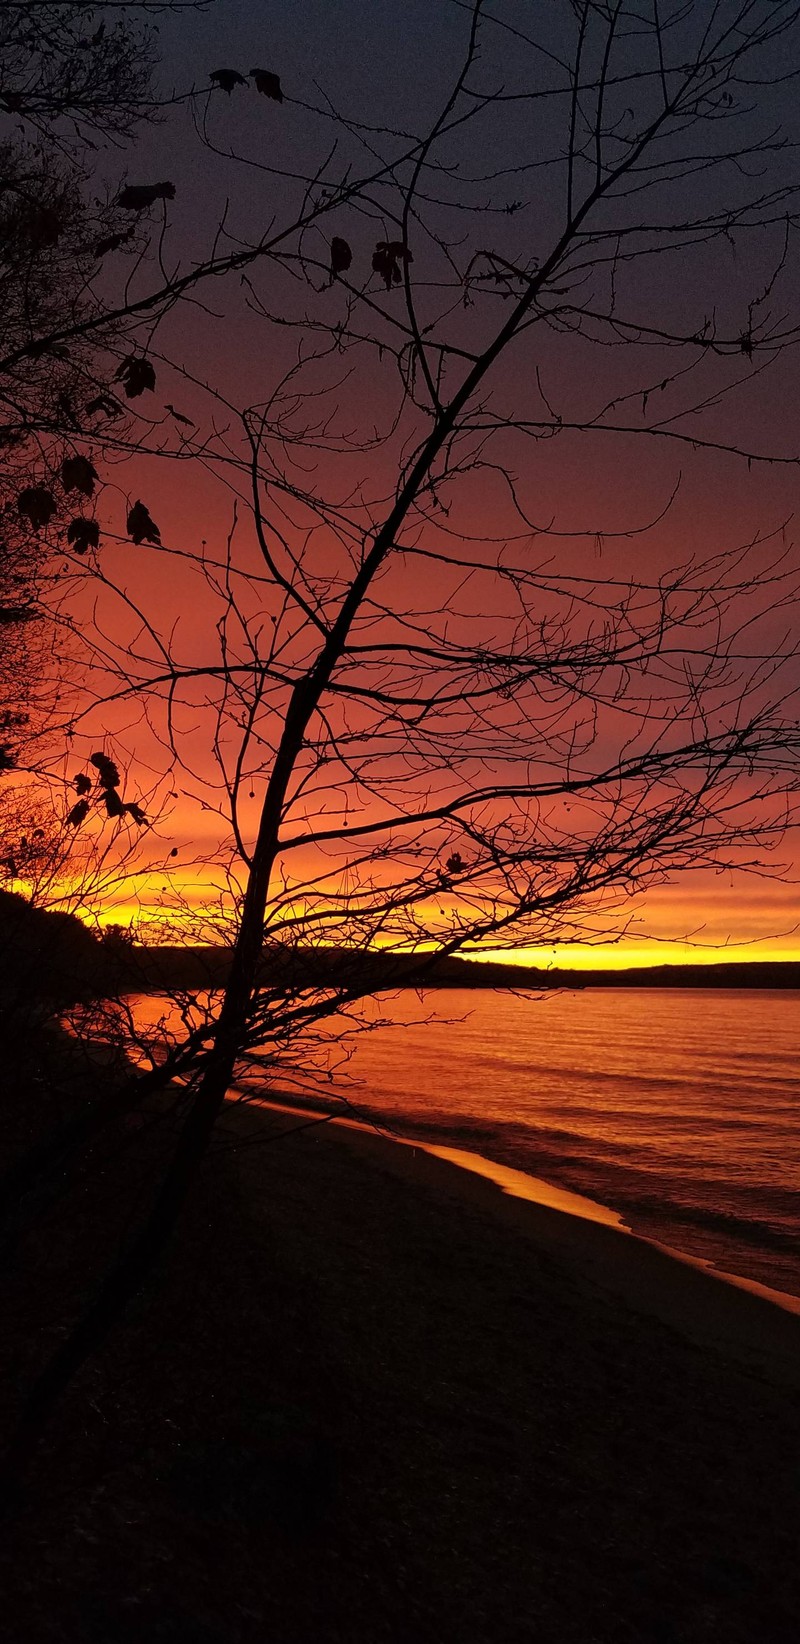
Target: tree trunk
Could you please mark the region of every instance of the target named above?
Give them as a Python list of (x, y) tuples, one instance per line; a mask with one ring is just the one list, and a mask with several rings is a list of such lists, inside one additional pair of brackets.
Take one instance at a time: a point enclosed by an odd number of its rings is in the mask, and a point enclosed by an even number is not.
[(0, 1467), (0, 1482), (5, 1500), (13, 1499), (20, 1486), (22, 1477), (55, 1404), (88, 1358), (100, 1347), (130, 1301), (147, 1280), (172, 1233), (198, 1167), (202, 1159), (232, 1077), (234, 1057), (212, 1057), (181, 1133), (171, 1162), (142, 1229), (106, 1275), (98, 1295), (41, 1373), (31, 1392)]

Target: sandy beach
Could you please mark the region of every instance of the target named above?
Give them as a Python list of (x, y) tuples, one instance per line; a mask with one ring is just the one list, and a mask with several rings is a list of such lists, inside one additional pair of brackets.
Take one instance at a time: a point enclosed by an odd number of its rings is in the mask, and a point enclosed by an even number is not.
[[(549, 1254), (569, 1259), (570, 1268), (634, 1310), (669, 1324), (694, 1343), (728, 1353), (734, 1361), (800, 1392), (800, 1298), (732, 1274), (716, 1271), (699, 1258), (630, 1233), (618, 1212), (555, 1185), (465, 1150), (414, 1141), (398, 1135), (380, 1134), (366, 1124), (346, 1118), (333, 1120), (334, 1129), (364, 1158), (402, 1179), (464, 1200)], [(266, 1103), (264, 1112), (298, 1113), (290, 1104)]]
[[(800, 1317), (688, 1267), (617, 1230), (502, 1194), (497, 1186), (427, 1153), (341, 1124), (310, 1125), (301, 1113), (231, 1109), (163, 1273), (65, 1402), (38, 1461), (28, 1506), (6, 1540), (4, 1583), (16, 1639), (36, 1641), (275, 1641), (542, 1640), (549, 1644), (795, 1641), (800, 1620), (797, 1568)], [(51, 1251), (38, 1251), (54, 1287), (62, 1284), (56, 1223)], [(19, 1294), (11, 1310), (18, 1331), (36, 1329), (29, 1303)]]

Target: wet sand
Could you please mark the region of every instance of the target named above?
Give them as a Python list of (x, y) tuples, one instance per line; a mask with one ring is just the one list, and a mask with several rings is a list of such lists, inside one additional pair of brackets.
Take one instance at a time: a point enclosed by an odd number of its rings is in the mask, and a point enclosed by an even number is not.
[(631, 1232), (618, 1212), (573, 1192), (468, 1151), (382, 1133), (365, 1123), (280, 1101), (252, 1102), (240, 1110), (240, 1122), (251, 1123), (251, 1114), (259, 1110), (284, 1116), (280, 1125), (303, 1124), (309, 1117), (328, 1118), (332, 1129), (361, 1155), (405, 1181), (428, 1185), (433, 1191), (461, 1198), (545, 1251), (561, 1258), (574, 1274), (587, 1278), (633, 1309), (666, 1323), (695, 1343), (725, 1352), (737, 1363), (800, 1392), (800, 1298), (714, 1268), (699, 1258)]
[(336, 1123), (363, 1157), (377, 1159), (401, 1179), (428, 1183), (435, 1191), (468, 1198), (486, 1214), (564, 1262), (574, 1275), (588, 1279), (628, 1307), (669, 1325), (691, 1341), (720, 1352), (769, 1379), (800, 1390), (800, 1299), (727, 1273), (717, 1273), (697, 1258), (632, 1234), (616, 1212), (587, 1199), (465, 1151), (370, 1134), (368, 1128), (347, 1123)]

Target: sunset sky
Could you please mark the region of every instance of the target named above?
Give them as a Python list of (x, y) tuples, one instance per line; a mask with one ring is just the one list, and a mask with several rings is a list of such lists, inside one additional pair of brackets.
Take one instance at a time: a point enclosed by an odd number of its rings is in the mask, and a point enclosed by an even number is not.
[[(442, 566), (441, 555), (481, 562), (502, 550), (560, 589), (659, 584), (674, 569), (751, 548), (747, 569), (755, 605), (734, 601), (734, 624), (761, 613), (741, 637), (740, 685), (758, 657), (787, 657), (796, 632), (794, 519), (800, 494), (795, 417), (797, 382), (791, 307), (797, 267), (793, 235), (780, 274), (784, 228), (776, 205), (769, 225), (748, 237), (653, 257), (613, 271), (620, 314), (667, 332), (738, 338), (758, 297), (752, 326), (786, 332), (790, 346), (757, 353), (694, 349), (689, 378), (660, 386), (691, 361), (667, 342), (634, 347), (631, 331), (579, 337), (566, 321), (533, 327), (499, 363), (491, 382), (493, 415), (560, 423), (543, 439), (524, 429), (502, 435), (493, 465), (443, 483), (442, 509), (426, 527), (425, 545), (436, 557), (408, 560), (386, 585), (428, 639), (471, 627), (487, 647), (513, 628), (513, 597), (505, 584), (492, 612), (486, 584)], [(103, 583), (76, 587), (77, 611), (95, 610), (113, 665), (127, 658), (137, 678), (159, 673), (159, 634), (183, 669), (218, 663), (226, 542), (231, 538), (238, 613), (226, 641), (238, 661), (272, 622), (280, 655), (298, 666), (300, 637), (264, 586), (250, 509), (240, 412), (267, 401), (296, 357), (301, 317), (330, 329), (345, 320), (343, 287), (324, 278), (332, 232), (346, 237), (353, 254), (352, 282), (373, 306), (355, 310), (354, 326), (402, 311), (403, 293), (368, 282), (373, 245), (400, 232), (379, 202), (344, 206), (307, 231), (294, 261), (207, 282), (135, 340), (156, 366), (157, 389), (134, 403), (147, 454), (120, 461), (110, 446), (98, 514), (105, 531)], [(174, 181), (160, 257), (169, 274), (209, 254), (219, 224), (226, 253), (275, 230), (319, 165), (347, 170), (402, 140), (385, 132), (426, 131), (459, 71), (469, 19), (461, 4), (317, 3), (261, 9), (243, 0), (220, 0), (188, 23), (179, 15), (161, 24), (164, 87), (204, 86), (211, 69), (264, 67), (282, 78), (282, 104), (244, 87), (176, 104), (126, 158), (127, 181)], [(506, 100), (443, 145), (441, 185), (472, 207), (470, 214), (433, 202), (408, 229), (422, 306), (466, 350), (490, 336), (506, 300), (484, 289), (443, 317), (441, 233), (460, 269), (490, 243), (514, 264), (546, 257), (563, 209), (567, 108), (563, 96), (529, 100), (530, 86), (553, 87), (574, 30), (574, 15), (564, 6), (537, 18), (548, 53), (535, 59), (508, 32), (488, 30), (473, 80)], [(220, 774), (210, 729), (219, 686), (183, 685), (174, 705), (180, 763), (170, 751), (163, 706), (144, 718), (139, 699), (112, 690), (101, 663), (88, 683), (119, 698), (79, 722), (66, 769), (69, 779), (102, 734), (160, 821), (142, 841), (137, 899), (125, 888), (109, 899), (105, 917), (152, 916), (161, 902), (197, 907), (228, 891), (238, 871), (219, 843)], [(304, 369), (304, 408), (285, 401), (286, 429), (303, 419), (315, 434), (280, 458), (347, 520), (342, 535), (286, 491), (260, 493), (265, 519), (277, 507), (290, 552), (304, 553), (311, 586), (345, 574), (348, 534), (376, 526), (419, 430), (400, 401), (397, 366), (374, 347)], [(571, 942), (523, 943), (514, 957), (540, 963), (595, 965), (800, 956), (796, 841), (792, 830), (767, 853), (767, 877), (700, 865), (631, 899), (626, 892), (589, 928), (562, 929)], [(659, 192), (658, 207), (690, 223), (725, 195), (703, 172)], [(242, 772), (241, 823), (252, 834), (268, 770), (269, 730), (261, 754)], [(141, 497), (157, 522), (165, 551), (127, 542), (123, 515)], [(401, 750), (384, 753), (371, 798), (359, 798), (361, 820), (373, 816), (404, 768)], [(660, 659), (647, 687), (663, 720), (685, 686)], [(762, 687), (796, 719), (798, 667), (791, 659)], [(246, 701), (230, 699), (216, 752), (230, 770)], [(791, 106), (795, 93), (785, 87), (744, 120), (749, 137)], [(623, 721), (612, 703), (599, 714), (595, 746), (625, 748)], [(153, 256), (140, 268), (108, 273), (109, 288), (130, 274), (134, 294), (152, 289), (160, 276)], [(680, 439), (563, 428), (594, 419), (640, 430), (655, 423)], [(588, 286), (572, 271), (574, 302), (592, 308), (608, 298), (608, 271)], [(773, 466), (691, 446), (693, 436), (781, 460)], [(510, 4), (488, 9), (520, 29), (530, 23), (530, 7)], [(657, 209), (649, 195), (618, 206), (623, 224)], [(476, 741), (461, 780), (485, 782), (485, 757)], [(637, 91), (619, 92), (619, 121), (641, 116)], [(375, 608), (371, 632), (390, 634), (390, 617)], [(423, 751), (416, 750), (413, 781), (424, 786)], [(782, 187), (781, 156), (771, 157), (773, 188)], [(358, 129), (335, 123), (333, 110), (364, 123)], [(522, 517), (497, 466), (512, 475)], [(347, 785), (344, 764), (335, 779), (338, 805)], [(119, 156), (101, 162), (117, 182)], [(622, 941), (581, 941), (590, 930)], [(368, 735), (351, 717), (347, 738)]]

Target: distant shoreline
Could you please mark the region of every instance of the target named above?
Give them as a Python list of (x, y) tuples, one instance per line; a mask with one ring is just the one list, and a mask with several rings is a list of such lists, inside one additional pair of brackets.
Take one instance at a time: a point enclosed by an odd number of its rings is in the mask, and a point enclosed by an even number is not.
[[(359, 952), (342, 948), (288, 948), (264, 947), (257, 984), (291, 992), (301, 988), (350, 988), (359, 995), (410, 989), (509, 989), (521, 992), (597, 988), (647, 988), (800, 990), (800, 960), (721, 960), (708, 963), (666, 964), (590, 970), (570, 967), (535, 967), (512, 962), (420, 953)], [(99, 940), (75, 916), (36, 909), (19, 896), (0, 890), (0, 993), (27, 998), (32, 988), (38, 996), (68, 1000), (97, 993), (219, 988), (227, 981), (232, 948), (223, 946), (140, 946), (136, 942)]]
[[(517, 964), (459, 958), (431, 958), (422, 975), (411, 973), (416, 961), (407, 955), (364, 954), (332, 949), (311, 949), (300, 952), (275, 952), (265, 955), (260, 980), (261, 986), (341, 986), (343, 982), (371, 992), (413, 989), (512, 989), (518, 991), (580, 990), (585, 988), (740, 989), (800, 990), (800, 961), (723, 961), (706, 964), (667, 964), (615, 970), (543, 969)], [(125, 959), (125, 983), (144, 991), (175, 987), (218, 987), (225, 983), (230, 957), (229, 949), (163, 947), (159, 948), (133, 948)]]

